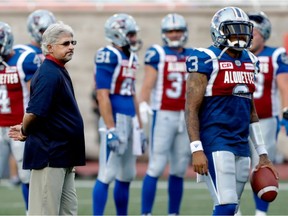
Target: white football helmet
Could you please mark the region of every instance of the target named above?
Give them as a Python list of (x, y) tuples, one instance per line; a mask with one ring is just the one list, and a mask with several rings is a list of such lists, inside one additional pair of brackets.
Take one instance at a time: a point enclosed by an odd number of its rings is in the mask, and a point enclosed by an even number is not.
[[(183, 16), (180, 15), (176, 13), (166, 15), (162, 20), (161, 25), (161, 34), (164, 45), (166, 45), (170, 47), (183, 47), (186, 43), (188, 39), (188, 31), (187, 24)], [(177, 41), (172, 41), (167, 37), (165, 33), (168, 31), (172, 31), (170, 30), (179, 30), (183, 31), (183, 36)]]
[[(250, 47), (253, 36), (253, 25), (250, 21), (248, 16), (242, 9), (235, 7), (226, 7), (216, 12), (211, 21), (210, 30), (211, 35), (213, 43), (217, 47), (225, 47), (232, 48), (235, 50), (242, 50)], [(231, 42), (231, 36), (237, 39)]]
[(0, 23), (0, 55), (1, 57), (9, 55), (11, 53), (14, 41), (14, 39), (11, 28), (7, 23), (1, 22)]
[(123, 13), (118, 13), (120, 14), (115, 14), (109, 18), (106, 22), (104, 26), (105, 30), (105, 36), (108, 41), (120, 47), (129, 46), (131, 51), (136, 51), (140, 49), (141, 45), (141, 40), (137, 40), (137, 42), (136, 43), (132, 43), (128, 37), (126, 36), (131, 33), (135, 33), (137, 34), (139, 30), (140, 30), (133, 17), (127, 14)]
[(262, 12), (258, 12), (248, 13), (248, 16), (251, 22), (253, 23), (255, 29), (256, 27), (260, 32), (262, 36), (263, 36), (265, 41), (269, 39), (271, 32), (271, 23), (268, 17), (265, 13), (261, 11)]
[(54, 17), (53, 13), (47, 10), (36, 10), (29, 15), (27, 21), (27, 29), (29, 33), (31, 38), (36, 42), (40, 44), (42, 40), (42, 35), (44, 31), (48, 28), (48, 26), (56, 22), (55, 15)]

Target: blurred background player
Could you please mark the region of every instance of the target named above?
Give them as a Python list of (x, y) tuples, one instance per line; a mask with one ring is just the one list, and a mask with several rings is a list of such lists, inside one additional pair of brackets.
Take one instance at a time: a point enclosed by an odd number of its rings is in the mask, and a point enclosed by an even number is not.
[(106, 39), (112, 44), (98, 50), (95, 59), (96, 68), (95, 72), (96, 88), (96, 93), (101, 117), (99, 122), (100, 138), (99, 170), (97, 179), (93, 191), (93, 215), (103, 215), (108, 196), (108, 192), (109, 184), (115, 180), (114, 197), (117, 215), (127, 215), (129, 196), (129, 187), (136, 174), (136, 155), (142, 154), (141, 144), (146, 142), (143, 132), (139, 127), (139, 123), (137, 115), (138, 108), (135, 93), (135, 78), (138, 67), (138, 59), (135, 53), (140, 49), (141, 43), (138, 37), (139, 28), (136, 23), (133, 17), (127, 14), (121, 13), (112, 16), (105, 22), (105, 33)]
[[(258, 57), (260, 64), (260, 72), (256, 78), (256, 90), (254, 93), (254, 99), (257, 112), (259, 119), (261, 129), (263, 133), (263, 138), (270, 159), (275, 162), (277, 154), (277, 137), (279, 130), (279, 114), (280, 108), (279, 93), (280, 93), (283, 112), (288, 106), (288, 60), (285, 48), (281, 47), (271, 47), (266, 45), (266, 41), (269, 39), (271, 32), (271, 23), (267, 15), (263, 12), (252, 12), (248, 14), (250, 21), (254, 24), (252, 45), (250, 49), (251, 52)], [(260, 216), (265, 216), (268, 210), (269, 203), (261, 200), (255, 193), (254, 198), (256, 205), (256, 211), (255, 215)], [(252, 156), (252, 169), (256, 166), (259, 160), (257, 153), (253, 147), (251, 148)]]
[(143, 122), (147, 122), (147, 115), (153, 111), (153, 118), (151, 126), (149, 148), (149, 163), (143, 183), (142, 190), (142, 215), (151, 214), (156, 193), (158, 179), (162, 174), (169, 160), (170, 167), (168, 183), (168, 194), (169, 198), (168, 205), (168, 213), (178, 215), (180, 212), (180, 207), (183, 191), (183, 180), (190, 160), (189, 141), (186, 129), (184, 115), (186, 78), (187, 76), (185, 62), (187, 57), (191, 54), (192, 49), (184, 47), (188, 38), (188, 31), (186, 22), (183, 16), (174, 13), (166, 15), (162, 20), (161, 25), (161, 33), (163, 42), (163, 46), (157, 45), (153, 45), (146, 51), (145, 58), (145, 75), (144, 80), (140, 94), (140, 114)]
[(20, 47), (23, 49), (27, 49), (32, 48), (39, 56), (43, 63), (43, 61), (45, 57), (42, 53), (41, 46), (42, 39), (42, 35), (44, 32), (48, 27), (50, 25), (56, 22), (56, 19), (54, 15), (51, 11), (39, 9), (40, 10), (36, 10), (29, 14), (28, 18), (27, 19), (27, 30), (31, 39), (30, 43), (26, 45), (17, 45), (17, 48)]
[(189, 58), (186, 65), (189, 73), (187, 84), (186, 107), (185, 112), (188, 134), (189, 134), (193, 168), (201, 181), (205, 181), (210, 192), (214, 204), (213, 215), (234, 215), (237, 210), (244, 187), (249, 178), (250, 170), (250, 153), (248, 137), (250, 136), (259, 157), (259, 162), (256, 167), (266, 166), (271, 168), (277, 179), (278, 174), (268, 156), (264, 144), (254, 103), (253, 94), (255, 90), (254, 78), (259, 73), (259, 63), (256, 57), (248, 50), (253, 36), (253, 25), (244, 11), (236, 7), (226, 7), (216, 12), (211, 21), (210, 29), (212, 40), (214, 44), (206, 49), (202, 48), (196, 49)]
[(0, 74), (1, 78), (0, 87), (0, 178), (3, 174), (3, 169), (6, 165), (10, 154), (12, 153), (17, 162), (19, 177), (22, 183), (22, 190), (27, 210), (28, 208), (28, 200), (29, 182), (30, 174), (29, 170), (23, 170), (22, 165), (24, 147), (24, 143), (19, 141), (15, 141), (8, 137), (9, 127), (21, 123), (29, 98), (30, 84), (30, 80), (40, 65), (41, 61), (40, 59), (32, 49), (24, 51), (18, 48), (13, 48), (14, 37), (10, 26), (6, 23), (0, 21)]

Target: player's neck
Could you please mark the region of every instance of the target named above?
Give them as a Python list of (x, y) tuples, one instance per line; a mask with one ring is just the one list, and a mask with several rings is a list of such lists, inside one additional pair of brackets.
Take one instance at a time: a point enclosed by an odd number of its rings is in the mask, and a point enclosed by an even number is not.
[(34, 41), (31, 41), (31, 43), (32, 45), (37, 47), (41, 47), (42, 46), (38, 43)]
[(226, 52), (230, 57), (235, 58), (239, 58), (241, 56), (242, 52), (243, 51), (239, 51), (229, 48), (229, 50), (228, 48)]

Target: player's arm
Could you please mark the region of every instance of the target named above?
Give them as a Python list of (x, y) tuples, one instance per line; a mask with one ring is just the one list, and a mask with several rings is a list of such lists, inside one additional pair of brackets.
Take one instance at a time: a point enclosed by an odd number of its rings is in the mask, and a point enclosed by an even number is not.
[(277, 78), (277, 83), (281, 98), (281, 103), (283, 108), (287, 107), (288, 109), (288, 70), (287, 72), (278, 74), (276, 80)]
[(277, 83), (280, 94), (282, 107), (282, 119), (280, 123), (284, 126), (286, 131), (286, 135), (288, 135), (288, 72), (284, 72), (286, 73), (281, 73), (276, 76)]
[(157, 78), (157, 66), (160, 60), (159, 54), (153, 46), (146, 51), (145, 56), (144, 76), (143, 82), (140, 93), (139, 102), (143, 102), (144, 101), (147, 103), (149, 103), (151, 91), (155, 85)]
[(153, 67), (150, 65), (145, 65), (144, 67), (144, 71), (145, 71), (143, 83), (141, 88), (139, 101), (142, 102), (144, 101), (148, 103), (150, 99), (150, 95), (152, 90), (155, 85), (157, 78), (157, 70)]
[(256, 170), (259, 169), (261, 167), (265, 166), (270, 168), (274, 173), (275, 176), (278, 180), (278, 173), (276, 169), (273, 165), (273, 164), (269, 159), (262, 135), (261, 128), (260, 129), (259, 119), (256, 110), (254, 99), (252, 99), (251, 102), (251, 117), (249, 129), (249, 136), (259, 156), (259, 161), (258, 166), (257, 164), (255, 168)]
[(140, 116), (139, 107), (139, 103), (138, 99), (136, 95), (134, 95), (133, 98), (135, 108), (137, 119), (138, 117), (138, 120), (140, 128), (143, 128), (142, 122)]
[(148, 122), (148, 114), (152, 115), (153, 113), (151, 108), (149, 105), (150, 97), (152, 90), (154, 87), (156, 83), (157, 79), (157, 71), (156, 66), (158, 62), (159, 64), (159, 56), (155, 49), (151, 48), (146, 52), (145, 57), (144, 76), (143, 83), (141, 87), (139, 99), (139, 108), (141, 120), (144, 124)]
[(207, 175), (208, 173), (208, 162), (203, 150), (202, 144), (200, 140), (199, 112), (204, 96), (207, 84), (207, 75), (200, 73), (190, 73), (187, 80), (186, 87), (186, 96), (185, 113), (185, 117), (188, 135), (191, 142), (190, 144), (191, 150), (192, 156), (193, 154), (192, 161), (194, 171), (202, 175), (204, 174)]
[(285, 127), (286, 131), (286, 135), (288, 136), (288, 59), (287, 50), (283, 47), (279, 47), (275, 53), (278, 54), (277, 59), (277, 64), (276, 79), (277, 85), (280, 93), (280, 97), (282, 106), (282, 118), (280, 122), (281, 125)]
[(103, 118), (105, 124), (107, 128), (107, 129), (114, 128), (115, 128), (115, 125), (113, 117), (112, 107), (109, 95), (110, 94), (110, 90), (108, 89), (97, 89), (97, 98), (99, 105), (100, 114)]
[(194, 171), (200, 174), (208, 175), (208, 162), (207, 158), (204, 153), (201, 140), (200, 139), (200, 128), (199, 113), (205, 94), (208, 83), (208, 78), (213, 70), (212, 60), (216, 57), (210, 50), (206, 49), (194, 49), (190, 56), (186, 59), (186, 71), (189, 73), (186, 84), (186, 95), (185, 114), (185, 118), (188, 135), (191, 142), (190, 145), (192, 155), (192, 162)]
[(95, 71), (96, 92), (96, 96), (98, 103), (100, 114), (102, 116), (107, 129), (115, 128), (115, 123), (114, 121), (112, 107), (110, 97), (110, 89), (114, 70), (117, 64), (117, 59), (114, 53), (108, 50), (104, 49), (99, 49), (95, 57), (95, 66), (96, 64)]

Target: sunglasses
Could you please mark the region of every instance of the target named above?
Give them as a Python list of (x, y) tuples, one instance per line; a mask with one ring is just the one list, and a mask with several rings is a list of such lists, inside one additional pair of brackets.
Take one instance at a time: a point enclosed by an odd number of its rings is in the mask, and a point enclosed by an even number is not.
[(73, 41), (66, 41), (60, 44), (55, 44), (58, 45), (69, 46), (70, 44), (75, 45), (77, 44), (77, 41), (75, 40), (71, 40)]

